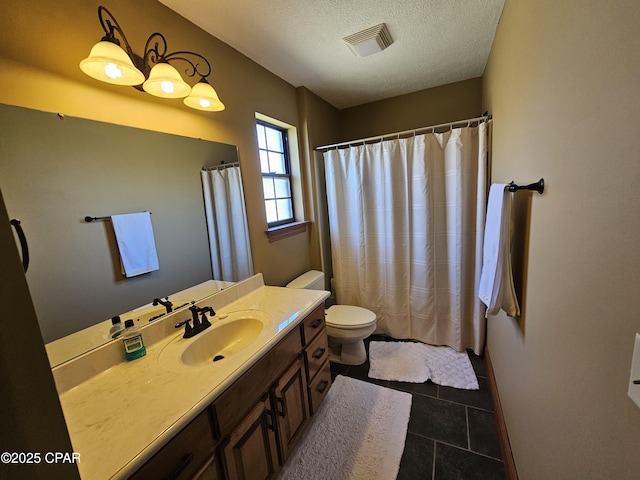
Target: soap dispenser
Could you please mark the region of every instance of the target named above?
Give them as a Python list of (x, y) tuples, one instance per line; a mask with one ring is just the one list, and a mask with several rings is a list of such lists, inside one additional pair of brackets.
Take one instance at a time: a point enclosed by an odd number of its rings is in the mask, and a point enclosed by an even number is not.
[(134, 326), (134, 321), (131, 319), (125, 321), (125, 328), (120, 337), (123, 341), (125, 356), (128, 361), (136, 359), (146, 355), (146, 350), (140, 330)]
[(113, 339), (114, 338), (118, 337), (124, 331), (125, 327), (121, 322), (121, 321), (120, 317), (116, 315), (111, 319), (112, 325), (109, 331), (109, 338)]

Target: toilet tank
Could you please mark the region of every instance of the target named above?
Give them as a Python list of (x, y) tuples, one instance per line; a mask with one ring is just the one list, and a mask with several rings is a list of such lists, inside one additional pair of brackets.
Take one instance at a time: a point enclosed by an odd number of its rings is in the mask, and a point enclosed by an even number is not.
[(288, 288), (309, 289), (318, 290), (325, 290), (324, 280), (324, 276), (323, 272), (315, 270), (311, 270), (296, 278), (290, 282), (285, 286)]

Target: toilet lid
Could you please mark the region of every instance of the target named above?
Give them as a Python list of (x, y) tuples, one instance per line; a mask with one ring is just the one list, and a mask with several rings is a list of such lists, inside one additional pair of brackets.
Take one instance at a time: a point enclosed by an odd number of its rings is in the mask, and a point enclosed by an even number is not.
[(361, 307), (356, 306), (332, 305), (326, 312), (325, 320), (327, 325), (339, 328), (357, 328), (369, 325), (376, 322), (376, 315), (371, 311)]

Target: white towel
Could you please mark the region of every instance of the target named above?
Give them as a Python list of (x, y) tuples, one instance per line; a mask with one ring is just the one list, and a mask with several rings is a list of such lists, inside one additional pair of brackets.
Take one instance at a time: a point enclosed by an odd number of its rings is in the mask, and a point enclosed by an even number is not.
[(156, 249), (150, 214), (149, 212), (142, 212), (128, 214), (116, 215), (111, 216), (111, 220), (113, 225), (121, 259), (122, 273), (128, 277), (134, 276), (160, 269)]
[(511, 266), (511, 194), (505, 191), (507, 184), (493, 184), (490, 188), (484, 237), (483, 264), (478, 295), (487, 307), (486, 315), (496, 315), (501, 308), (510, 316), (520, 316), (520, 311), (514, 288)]

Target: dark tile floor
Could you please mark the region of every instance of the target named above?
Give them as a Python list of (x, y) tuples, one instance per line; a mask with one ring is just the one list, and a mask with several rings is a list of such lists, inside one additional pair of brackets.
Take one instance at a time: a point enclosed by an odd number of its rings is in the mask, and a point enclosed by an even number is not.
[[(350, 366), (332, 363), (331, 368), (333, 377), (339, 374), (407, 392), (412, 394), (412, 405), (405, 447), (397, 480), (505, 480), (505, 475), (484, 358), (468, 353), (476, 373), (480, 387), (478, 391), (461, 390), (434, 384), (429, 381), (423, 384), (376, 380), (368, 378), (369, 362), (359, 366)], [(365, 341), (366, 345), (372, 340), (381, 341), (389, 339), (385, 337), (373, 336)]]

